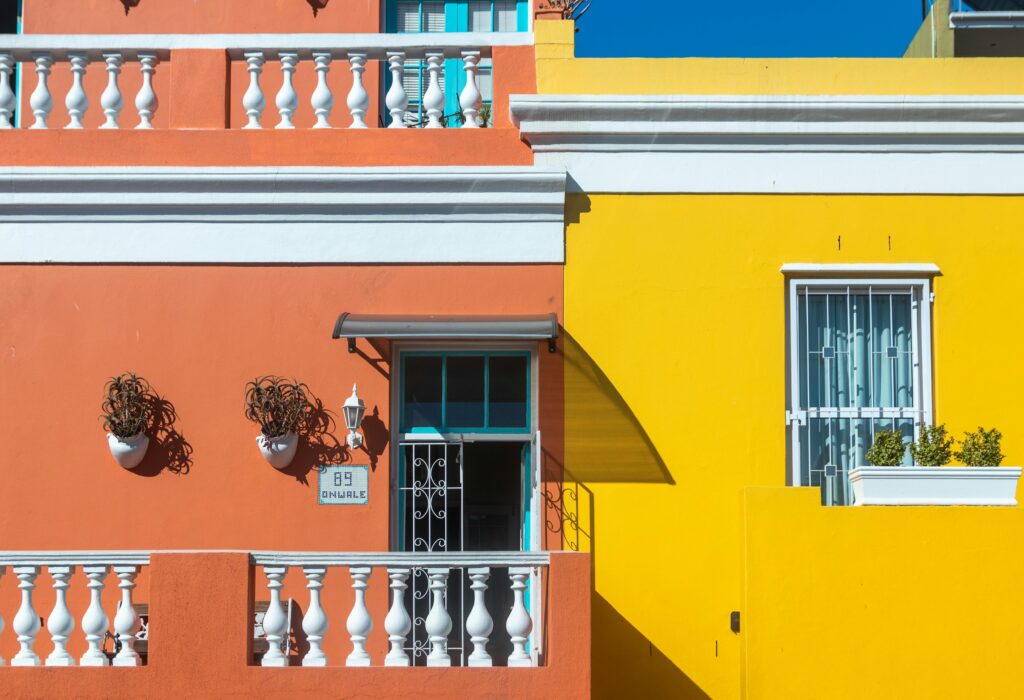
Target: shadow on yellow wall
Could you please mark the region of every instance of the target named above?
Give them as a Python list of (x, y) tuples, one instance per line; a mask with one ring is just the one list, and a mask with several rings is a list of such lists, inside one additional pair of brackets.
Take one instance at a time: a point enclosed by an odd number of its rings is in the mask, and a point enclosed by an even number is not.
[[(564, 373), (566, 426), (565, 441), (566, 468), (577, 482), (653, 483), (675, 483), (659, 452), (628, 405), (608, 378), (571, 334), (566, 331), (564, 341)], [(646, 362), (647, 358), (637, 355), (637, 362)], [(624, 333), (622, 342), (630, 342)]]
[[(710, 697), (609, 603), (605, 598), (595, 592), (592, 599), (592, 695), (596, 698), (625, 698), (629, 697), (658, 698), (671, 698), (679, 700), (705, 699)], [(644, 690), (638, 695), (637, 678), (644, 678)], [(623, 668), (631, 669), (629, 673), (622, 673)]]

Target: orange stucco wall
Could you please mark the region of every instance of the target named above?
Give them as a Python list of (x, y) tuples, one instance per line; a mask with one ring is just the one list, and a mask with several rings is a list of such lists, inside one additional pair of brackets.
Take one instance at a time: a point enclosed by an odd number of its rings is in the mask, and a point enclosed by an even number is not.
[[(590, 696), (590, 638), (589, 555), (555, 552), (546, 581), (547, 665), (537, 668), (357, 668), (262, 668), (249, 665), (253, 592), (260, 586), (262, 574), (252, 568), (247, 553), (192, 554), (191, 553), (154, 554), (151, 566), (151, 616), (149, 665), (135, 668), (5, 668), (0, 677), (0, 697), (82, 698), (138, 697), (157, 698), (206, 697), (401, 697), (586, 698)], [(335, 622), (327, 638), (346, 638), (343, 619), (352, 601), (324, 602)], [(329, 575), (325, 592), (346, 590), (341, 570)], [(371, 634), (371, 645), (383, 649), (384, 632), (380, 623)], [(327, 649), (335, 664), (343, 662), (343, 654)], [(48, 643), (37, 643), (37, 651), (48, 654)], [(71, 610), (77, 614), (85, 610), (75, 603)]]
[[(330, 337), (334, 321), (341, 311), (368, 313), (562, 313), (562, 266), (436, 266), (7, 266), (0, 268), (0, 388), (0, 444), (6, 445), (0, 492), (8, 495), (0, 511), (0, 541), (5, 549), (186, 549), (388, 550), (390, 403), (387, 361), (373, 364)], [(243, 417), (243, 389), (249, 379), (269, 372), (303, 380), (341, 423), (340, 407), (355, 381), (367, 405), (366, 438), (377, 463), (371, 474), (369, 506), (317, 506), (315, 465), (334, 462), (371, 463), (367, 453), (347, 454), (343, 424), (312, 445), (304, 443), (288, 472), (277, 472), (263, 461), (254, 442), (259, 429)], [(177, 411), (176, 434), (153, 443), (143, 464), (132, 473), (112, 461), (99, 418), (103, 382), (124, 370), (140, 372)], [(541, 421), (547, 449), (560, 464), (561, 406), (561, 358), (540, 347)], [(191, 467), (180, 475), (167, 470), (185, 442), (191, 447)], [(363, 341), (359, 346), (373, 360), (380, 355)]]

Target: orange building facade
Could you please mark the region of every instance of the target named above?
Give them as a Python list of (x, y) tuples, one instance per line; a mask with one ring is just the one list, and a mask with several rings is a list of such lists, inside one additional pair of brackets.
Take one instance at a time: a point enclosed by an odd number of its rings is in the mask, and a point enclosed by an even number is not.
[[(559, 324), (563, 314), (564, 172), (538, 170), (509, 118), (509, 94), (535, 92), (532, 8), (523, 3), (268, 2), (28, 2), (4, 69), (18, 97), (2, 135), (7, 194), (2, 225), (3, 394), (0, 434), (14, 446), (0, 478), (7, 499), (0, 518), (0, 548), (15, 553), (0, 578), (0, 605), (9, 631), (0, 636), (0, 694), (21, 696), (335, 695), (340, 687), (365, 696), (589, 696), (589, 556), (563, 552), (548, 485), (560, 482), (564, 426)], [(290, 463), (277, 470), (263, 459), (243, 409), (246, 382), (271, 373), (302, 382), (314, 406)], [(112, 461), (98, 416), (104, 380), (129, 370), (147, 378), (159, 409), (142, 463), (128, 470)], [(366, 407), (355, 446), (348, 444), (342, 406), (355, 389)], [(62, 447), (14, 439), (59, 422)], [(344, 319), (378, 324), (350, 337)], [(402, 334), (407, 327), (435, 322), (442, 328)], [(114, 665), (104, 674), (65, 666)]]

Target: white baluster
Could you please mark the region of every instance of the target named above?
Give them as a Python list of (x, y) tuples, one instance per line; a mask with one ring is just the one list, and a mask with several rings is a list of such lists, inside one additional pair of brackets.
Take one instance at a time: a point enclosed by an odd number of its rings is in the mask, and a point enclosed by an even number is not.
[(104, 585), (104, 580), (109, 571), (109, 566), (84, 566), (83, 570), (89, 580), (87, 585), (90, 590), (90, 603), (82, 620), (82, 629), (89, 647), (80, 660), (81, 666), (109, 666), (109, 661), (101, 648), (109, 626), (109, 620), (103, 609), (101, 596)]
[(442, 128), (440, 119), (443, 114), (445, 103), (444, 94), (440, 86), (440, 76), (443, 69), (443, 53), (437, 52), (428, 52), (426, 56), (429, 78), (428, 87), (422, 98), (422, 103), (428, 117), (426, 128)]
[(52, 108), (52, 98), (48, 85), (48, 79), (53, 61), (51, 53), (33, 53), (36, 66), (35, 70), (37, 75), (37, 85), (30, 97), (30, 103), (35, 119), (32, 129), (48, 129), (47, 121)]
[(391, 117), (389, 128), (405, 128), (406, 124), (404, 119), (408, 103), (408, 97), (405, 90), (402, 78), (404, 72), (405, 52), (387, 52), (387, 58), (391, 75), (391, 85), (385, 97), (385, 104)]
[(87, 111), (89, 104), (88, 97), (83, 86), (83, 80), (89, 60), (85, 53), (69, 53), (69, 58), (73, 80), (72, 85), (65, 99), (65, 103), (70, 119), (66, 129), (83, 129), (82, 119)]
[(531, 571), (530, 567), (509, 567), (509, 574), (512, 580), (511, 588), (514, 594), (514, 603), (506, 623), (506, 630), (510, 636), (513, 646), (513, 651), (509, 657), (508, 662), (509, 667), (521, 667), (532, 666), (532, 658), (525, 648), (533, 627), (533, 623), (524, 603), (524, 594)]
[(11, 87), (11, 76), (14, 66), (13, 54), (6, 52), (0, 52), (0, 129), (12, 129), (12, 119), (16, 105), (16, 96)]
[(33, 566), (17, 566), (12, 569), (19, 581), (18, 587), (21, 591), (21, 604), (12, 622), (12, 627), (17, 636), (20, 648), (16, 655), (11, 659), (11, 666), (39, 666), (41, 661), (32, 648), (37, 634), (41, 626), (39, 617), (33, 606), (32, 599), (32, 592), (35, 588), (34, 581), (39, 571), (39, 567)]
[(368, 128), (363, 118), (369, 106), (369, 96), (363, 84), (363, 74), (367, 57), (367, 53), (349, 53), (348, 58), (353, 79), (352, 86), (347, 97), (347, 105), (352, 117), (352, 122), (349, 128)]
[(120, 580), (119, 587), (123, 594), (114, 619), (114, 628), (121, 646), (119, 651), (113, 660), (113, 666), (130, 667), (139, 665), (140, 657), (134, 649), (134, 645), (140, 626), (140, 621), (134, 609), (132, 592), (136, 585), (135, 580), (139, 570), (139, 566), (115, 566), (114, 571)]
[(406, 609), (405, 602), (405, 591), (408, 586), (407, 581), (411, 570), (402, 568), (389, 568), (388, 572), (392, 594), (392, 605), (385, 619), (384, 625), (391, 647), (384, 661), (384, 666), (410, 666), (410, 659), (404, 648), (406, 638), (412, 627), (412, 621)]
[(446, 609), (446, 588), (449, 568), (428, 568), (429, 585), (432, 595), (432, 605), (424, 625), (432, 648), (427, 657), (427, 666), (433, 666), (446, 667), (451, 666), (451, 659), (447, 651), (447, 638), (452, 628), (452, 620)]
[(280, 121), (275, 128), (280, 129), (293, 129), (292, 117), (298, 106), (298, 97), (293, 84), (293, 78), (299, 58), (297, 53), (287, 52), (281, 52), (279, 55), (283, 80), (282, 85), (276, 96), (276, 103), (280, 116)]
[(321, 605), (320, 592), (328, 569), (322, 567), (307, 567), (303, 570), (306, 577), (310, 598), (308, 610), (302, 621), (302, 628), (307, 638), (309, 645), (309, 649), (302, 661), (302, 666), (322, 667), (327, 665), (327, 658), (322, 648), (321, 644), (329, 626), (328, 618)]
[(247, 62), (247, 68), (250, 78), (249, 86), (243, 97), (243, 105), (249, 120), (244, 129), (261, 129), (260, 120), (265, 107), (265, 98), (259, 83), (259, 79), (265, 59), (262, 52), (250, 52), (244, 54)]
[(474, 604), (466, 622), (466, 630), (470, 635), (474, 648), (468, 659), (468, 666), (492, 667), (492, 658), (486, 650), (486, 646), (493, 628), (493, 620), (486, 607), (484, 596), (488, 587), (487, 583), (491, 570), (487, 567), (468, 568), (468, 575), (472, 582), (471, 587), (474, 597)]
[(463, 128), (478, 128), (479, 125), (476, 120), (482, 101), (482, 96), (477, 84), (477, 74), (480, 57), (480, 51), (462, 51), (466, 77), (466, 84), (460, 95), (460, 104), (464, 117)]
[(138, 53), (142, 78), (142, 84), (134, 102), (141, 122), (134, 128), (139, 129), (153, 129), (151, 120), (158, 108), (159, 102), (156, 94), (152, 86), (152, 77), (159, 61), (155, 53)]
[(264, 566), (264, 572), (268, 580), (267, 586), (270, 591), (270, 602), (263, 620), (263, 626), (269, 647), (261, 662), (261, 666), (269, 666), (282, 667), (288, 665), (288, 660), (282, 651), (282, 642), (287, 631), (287, 617), (281, 603), (280, 590), (283, 586), (283, 579), (289, 567), (274, 567)]
[(314, 52), (313, 56), (317, 78), (317, 86), (311, 96), (311, 102), (317, 121), (313, 128), (330, 128), (329, 117), (333, 107), (333, 96), (327, 82), (327, 77), (332, 59), (330, 52)]
[[(6, 567), (0, 566), (0, 578), (3, 578), (3, 575), (8, 572)], [(0, 615), (0, 633), (3, 633), (3, 615)], [(4, 665), (7, 661), (4, 661), (2, 656), (0, 656), (0, 666)]]
[(366, 642), (372, 629), (372, 619), (365, 602), (365, 591), (368, 585), (367, 580), (371, 573), (372, 569), (368, 567), (350, 567), (349, 571), (352, 577), (355, 596), (353, 608), (347, 620), (347, 629), (350, 635), (353, 649), (346, 659), (346, 666), (370, 666), (371, 660), (365, 648)]
[(66, 591), (69, 586), (68, 580), (74, 572), (75, 566), (49, 566), (48, 570), (53, 580), (53, 586), (56, 598), (53, 610), (47, 620), (47, 628), (51, 636), (54, 648), (45, 661), (45, 666), (75, 666), (75, 660), (68, 652), (66, 646), (69, 638), (74, 628), (74, 621), (66, 602)]
[(101, 105), (107, 121), (99, 128), (106, 129), (115, 129), (119, 128), (117, 121), (119, 115), (123, 107), (123, 99), (118, 84), (118, 77), (121, 71), (122, 57), (119, 53), (103, 54), (108, 75), (108, 84), (101, 96)]

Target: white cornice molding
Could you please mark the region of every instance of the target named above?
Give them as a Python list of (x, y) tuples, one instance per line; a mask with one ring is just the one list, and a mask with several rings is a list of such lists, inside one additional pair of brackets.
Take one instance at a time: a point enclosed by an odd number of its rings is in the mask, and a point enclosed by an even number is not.
[(953, 29), (1019, 29), (1024, 28), (1024, 12), (1016, 11), (980, 11), (978, 12), (954, 12), (949, 14), (949, 26)]
[(641, 95), (515, 95), (511, 100), (512, 119), (535, 151), (773, 151), (891, 151), (1008, 150), (1024, 152), (1024, 95), (979, 96), (975, 95), (928, 96), (844, 95)]
[(563, 262), (565, 173), (528, 167), (480, 168), (37, 168), (0, 168), (0, 262), (358, 263)]
[(570, 174), (570, 189), (594, 192), (935, 193), (1024, 193), (1024, 172), (1019, 163), (1024, 152), (1024, 96), (748, 95), (516, 95), (511, 98), (510, 112), (541, 168), (565, 168)]
[(933, 276), (941, 274), (940, 267), (932, 263), (785, 263), (780, 267), (780, 272), (785, 275), (827, 276), (848, 275), (916, 275)]

